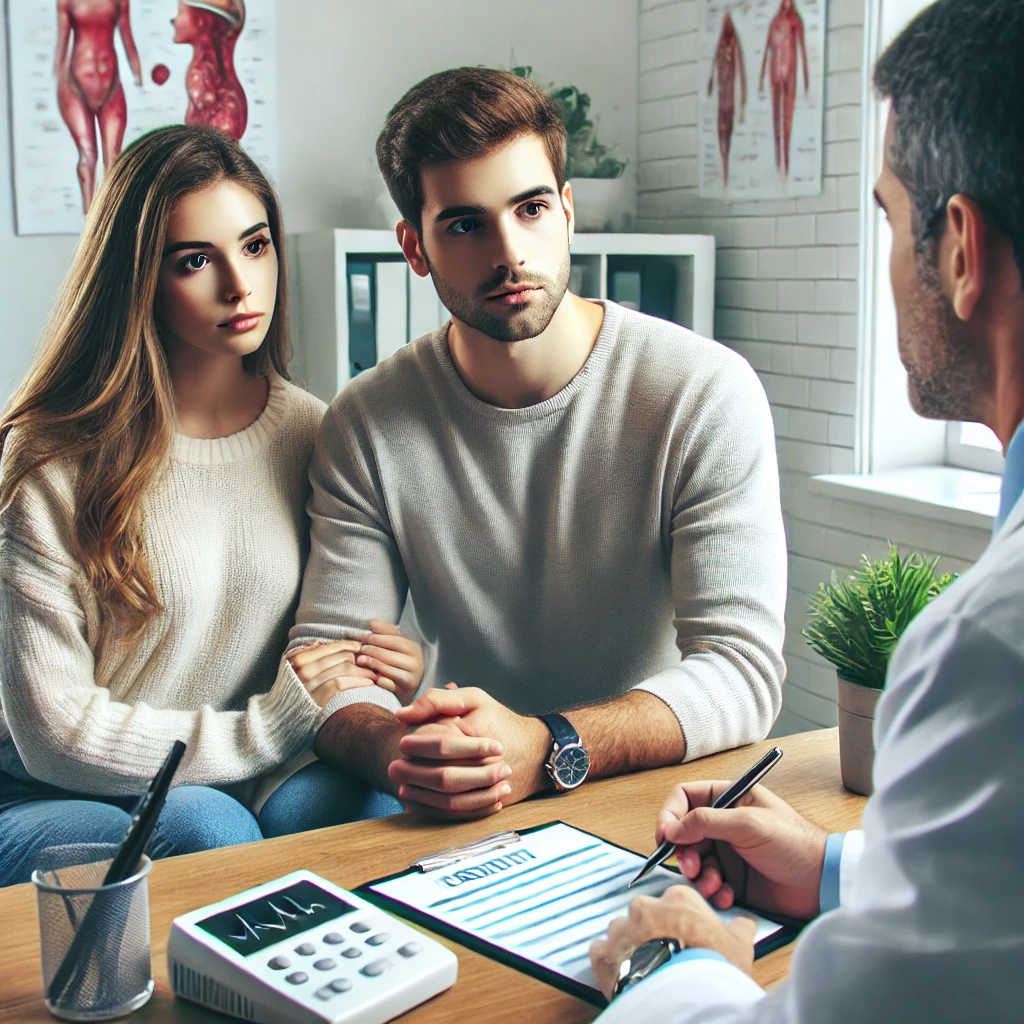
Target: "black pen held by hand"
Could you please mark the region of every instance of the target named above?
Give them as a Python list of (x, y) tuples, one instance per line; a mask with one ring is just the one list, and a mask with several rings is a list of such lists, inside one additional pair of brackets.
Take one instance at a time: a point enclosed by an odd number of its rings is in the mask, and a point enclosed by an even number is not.
[[(783, 750), (776, 745), (714, 801), (712, 808), (723, 809), (732, 807), (775, 766), (783, 754)], [(676, 845), (664, 839), (655, 852), (649, 857), (635, 877), (629, 883), (627, 888), (631, 888), (646, 876), (650, 871), (659, 866), (673, 854)]]

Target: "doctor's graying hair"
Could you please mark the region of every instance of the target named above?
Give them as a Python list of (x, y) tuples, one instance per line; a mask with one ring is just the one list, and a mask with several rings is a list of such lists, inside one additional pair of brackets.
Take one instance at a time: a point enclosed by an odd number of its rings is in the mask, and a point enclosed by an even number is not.
[(49, 318), (31, 368), (0, 418), (0, 508), (7, 506), (28, 474), (55, 460), (70, 460), (76, 469), (71, 543), (105, 618), (133, 633), (161, 609), (144, 544), (143, 505), (147, 490), (169, 459), (177, 408), (154, 307), (170, 212), (182, 197), (228, 179), (250, 190), (264, 205), (279, 264), (278, 297), (274, 315), (261, 348), (242, 359), (247, 373), (267, 377), (273, 370), (286, 379), (288, 354), (285, 248), (279, 203), (267, 178), (234, 140), (209, 128), (179, 125), (158, 129), (141, 137), (116, 157), (94, 199), (71, 268)]
[(913, 202), (919, 253), (929, 253), (945, 222), (946, 205), (953, 195), (966, 194), (978, 204), (989, 224), (1006, 234), (1012, 243), (1016, 262), (1024, 277), (1024, 5), (1024, 0), (938, 0), (913, 19), (882, 55), (875, 68), (874, 83), (882, 97), (891, 99), (895, 115), (894, 132), (888, 156), (890, 165), (909, 193)]
[(390, 111), (376, 145), (377, 162), (390, 194), (405, 219), (421, 232), (421, 217), (424, 198), (420, 170), (426, 165), (477, 157), (526, 134), (539, 135), (546, 148), (560, 191), (565, 182), (566, 156), (566, 131), (555, 104), (537, 84), (506, 71), (483, 68), (465, 67), (435, 73), (412, 87)]

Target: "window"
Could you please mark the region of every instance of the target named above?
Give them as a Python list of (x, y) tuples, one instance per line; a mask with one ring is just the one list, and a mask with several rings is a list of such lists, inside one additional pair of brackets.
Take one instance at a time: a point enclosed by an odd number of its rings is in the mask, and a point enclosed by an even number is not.
[(932, 422), (915, 415), (907, 395), (906, 374), (898, 358), (895, 318), (888, 273), (891, 237), (887, 222), (873, 201), (872, 192), (882, 157), (888, 106), (876, 100), (871, 81), (871, 68), (888, 43), (930, 0), (871, 0), (865, 7), (864, 100), (862, 167), (861, 268), (861, 346), (858, 369), (858, 427), (856, 468), (858, 473), (877, 473), (908, 466), (943, 465), (998, 474), (1002, 472), (1003, 462), (999, 441), (988, 428), (980, 424)]
[(1003, 473), (1003, 464), (1002, 445), (994, 433), (983, 424), (952, 422), (947, 425), (945, 462), (949, 465), (992, 473)]

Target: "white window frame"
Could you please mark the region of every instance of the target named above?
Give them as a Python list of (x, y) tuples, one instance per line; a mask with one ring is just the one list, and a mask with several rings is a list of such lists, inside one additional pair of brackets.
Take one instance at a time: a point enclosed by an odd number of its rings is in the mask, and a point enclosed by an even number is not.
[(1003, 470), (1002, 453), (962, 441), (962, 423), (926, 420), (914, 412), (908, 399), (906, 373), (898, 359), (895, 317), (888, 272), (891, 237), (885, 218), (873, 199), (874, 184), (881, 165), (888, 106), (873, 99), (872, 69), (887, 44), (917, 12), (932, 0), (870, 0), (865, 6), (861, 186), (860, 309), (860, 338), (858, 354), (855, 472), (868, 475), (910, 466), (932, 465), (951, 466), (999, 475)]
[(954, 421), (947, 424), (945, 461), (947, 465), (977, 471), (1002, 475), (1004, 467), (1004, 459), (1001, 451), (965, 441), (962, 436), (965, 423)]

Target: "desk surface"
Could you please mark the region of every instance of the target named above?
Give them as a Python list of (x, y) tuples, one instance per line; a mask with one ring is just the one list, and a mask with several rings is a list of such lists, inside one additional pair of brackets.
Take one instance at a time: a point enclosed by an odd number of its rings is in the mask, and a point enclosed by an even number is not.
[[(218, 1022), (228, 1019), (173, 998), (166, 974), (166, 945), (173, 917), (299, 868), (308, 868), (350, 890), (370, 879), (402, 869), (421, 856), (504, 829), (519, 828), (561, 819), (646, 855), (653, 850), (653, 819), (672, 784), (688, 779), (733, 779), (776, 741), (786, 754), (769, 778), (770, 787), (810, 819), (833, 832), (859, 827), (864, 800), (845, 791), (840, 780), (836, 729), (789, 736), (674, 767), (589, 783), (573, 794), (527, 801), (484, 821), (445, 826), (416, 823), (405, 816), (353, 824), (156, 862), (150, 876), (152, 959), (156, 988), (150, 1003), (131, 1017), (136, 1021)], [(444, 939), (459, 956), (459, 980), (452, 989), (402, 1017), (411, 1024), (472, 1020), (479, 1023), (514, 1019), (569, 1024), (591, 1020), (598, 1011), (579, 1000)], [(52, 1022), (42, 1003), (37, 914), (33, 886), (23, 885), (0, 890), (0, 1021)], [(754, 977), (767, 987), (787, 975), (792, 946), (771, 953), (755, 963)]]

